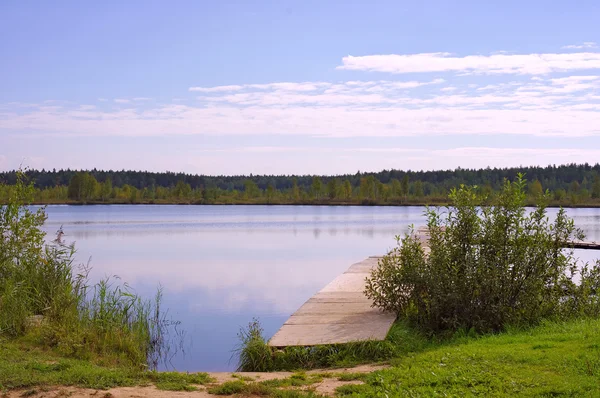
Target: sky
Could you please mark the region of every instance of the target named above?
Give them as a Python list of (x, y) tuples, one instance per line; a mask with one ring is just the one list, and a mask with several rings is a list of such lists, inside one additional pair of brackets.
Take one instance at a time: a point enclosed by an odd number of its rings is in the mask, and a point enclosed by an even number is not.
[(600, 1), (559, 1), (284, 1), (54, 1), (2, 0), (0, 4), (0, 171), (18, 168), (125, 169), (211, 174), (338, 174), (387, 169), (422, 170), (600, 162)]

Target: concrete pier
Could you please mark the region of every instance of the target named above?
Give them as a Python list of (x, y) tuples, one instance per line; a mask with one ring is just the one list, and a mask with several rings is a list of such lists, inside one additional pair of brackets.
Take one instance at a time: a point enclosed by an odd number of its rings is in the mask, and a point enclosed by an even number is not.
[(270, 346), (278, 347), (293, 346), (310, 346), (324, 344), (334, 344), (368, 340), (384, 340), (396, 317), (395, 314), (384, 313), (377, 309), (371, 307), (371, 302), (363, 293), (365, 286), (365, 280), (372, 268), (376, 266), (380, 257), (370, 257), (351, 266), (344, 273), (340, 275), (312, 297), (289, 318), (269, 342)]

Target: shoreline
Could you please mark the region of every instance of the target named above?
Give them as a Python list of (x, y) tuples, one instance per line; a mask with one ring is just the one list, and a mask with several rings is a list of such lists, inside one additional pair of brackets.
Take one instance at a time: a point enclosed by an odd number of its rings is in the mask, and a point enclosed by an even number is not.
[[(113, 205), (126, 206), (168, 206), (166, 205), (175, 206), (303, 206), (326, 207), (428, 207), (445, 207), (451, 204), (448, 202), (432, 203), (428, 202), (418, 203), (359, 203), (337, 202), (332, 203), (320, 202), (294, 202), (272, 203), (261, 202), (253, 203), (201, 203), (179, 202), (141, 202), (133, 203), (125, 201), (121, 202), (76, 202), (32, 202), (32, 205), (39, 206), (50, 206), (54, 205), (63, 206), (109, 206)], [(551, 203), (546, 206), (549, 208), (570, 208), (574, 209), (581, 208), (600, 208), (600, 202), (596, 203), (572, 204), (563, 204)], [(535, 207), (535, 203), (528, 203), (525, 207)]]

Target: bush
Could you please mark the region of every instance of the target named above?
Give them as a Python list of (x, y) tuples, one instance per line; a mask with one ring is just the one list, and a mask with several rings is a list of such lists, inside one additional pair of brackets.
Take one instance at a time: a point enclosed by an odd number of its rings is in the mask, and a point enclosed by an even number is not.
[(578, 264), (571, 249), (563, 249), (566, 242), (583, 238), (583, 234), (561, 208), (554, 221), (550, 222), (546, 210), (547, 194), (540, 197), (538, 206), (530, 212), (525, 207), (525, 179), (520, 175), (514, 182), (505, 181), (502, 191), (494, 198), (486, 198), (479, 194), (476, 187), (462, 186), (451, 191), (450, 198), (453, 204), (443, 212), (438, 209), (427, 209), (426, 214), (430, 236), (429, 249), (423, 248), (417, 236), (410, 232), (402, 239), (398, 237), (398, 246), (381, 259), (378, 266), (367, 280), (365, 294), (373, 300), (375, 306), (405, 316), (429, 332), (468, 330), (483, 332), (500, 330), (507, 325), (532, 325), (544, 318), (600, 315), (600, 304), (597, 292), (600, 286), (600, 262), (591, 266)]

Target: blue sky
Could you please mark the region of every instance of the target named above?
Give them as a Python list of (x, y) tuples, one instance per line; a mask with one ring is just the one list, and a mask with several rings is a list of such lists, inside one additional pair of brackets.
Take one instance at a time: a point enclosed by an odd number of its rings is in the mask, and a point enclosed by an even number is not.
[(127, 1), (84, 2), (70, 1), (37, 2), (6, 0), (0, 3), (0, 169), (14, 169), (21, 164), (36, 168), (82, 168), (167, 170), (209, 174), (284, 173), (332, 174), (393, 168), (427, 169), (525, 165), (600, 161), (600, 7), (597, 1), (560, 2), (536, 1), (469, 2), (447, 1), (408, 2), (392, 1)]

